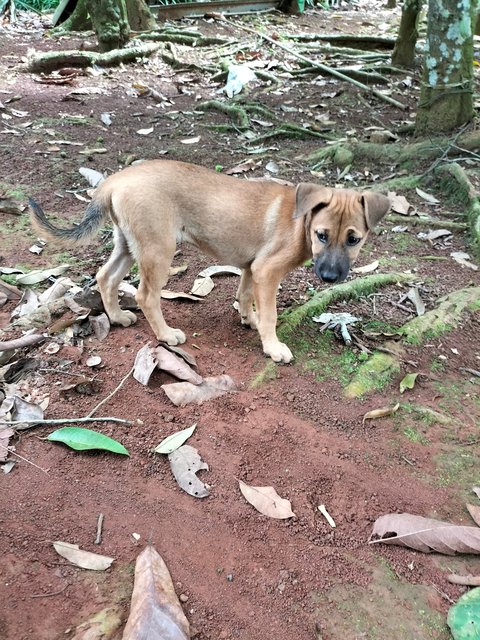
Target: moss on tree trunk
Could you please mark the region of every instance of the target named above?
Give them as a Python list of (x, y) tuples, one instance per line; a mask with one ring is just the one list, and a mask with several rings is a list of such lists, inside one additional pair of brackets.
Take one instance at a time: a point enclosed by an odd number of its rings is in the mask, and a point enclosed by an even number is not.
[(54, 30), (56, 32), (75, 32), (88, 30), (92, 28), (91, 22), (86, 5), (86, 0), (78, 0), (78, 1), (71, 15)]
[(476, 0), (438, 0), (429, 2), (427, 35), (422, 83), (416, 122), (416, 135), (422, 135), (450, 131), (472, 119), (473, 112), (473, 19), (475, 14)]
[(417, 28), (420, 11), (424, 0), (405, 0), (402, 10), (401, 20), (399, 30), (392, 57), (392, 66), (411, 68), (414, 66), (415, 52), (415, 48), (418, 36)]
[(125, 0), (85, 0), (87, 9), (91, 17), (93, 28), (97, 37), (99, 50), (103, 52), (123, 47), (128, 42), (130, 30), (126, 8)]
[(125, 0), (128, 20), (131, 30), (136, 31), (151, 31), (157, 29), (158, 25), (156, 19), (149, 9), (145, 0)]

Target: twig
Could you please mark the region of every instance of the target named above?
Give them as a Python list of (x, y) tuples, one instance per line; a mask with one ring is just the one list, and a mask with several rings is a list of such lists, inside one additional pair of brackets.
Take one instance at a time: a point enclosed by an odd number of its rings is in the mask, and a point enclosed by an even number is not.
[(101, 544), (102, 536), (102, 531), (104, 518), (104, 514), (100, 513), (98, 518), (97, 527), (96, 537), (94, 543), (98, 545)]
[(132, 424), (132, 422), (128, 420), (112, 417), (106, 417), (92, 418), (88, 416), (83, 418), (70, 418), (48, 419), (30, 419), (11, 421), (6, 421), (0, 420), (0, 425), (5, 426), (24, 424), (37, 425), (53, 425), (92, 422), (114, 422), (124, 424)]
[(447, 157), (450, 152), (452, 148), (456, 147), (456, 143), (458, 139), (468, 126), (468, 123), (462, 127), (457, 133), (452, 140), (444, 150), (441, 156), (437, 158), (427, 170), (422, 174), (422, 179), (431, 172)]
[(35, 467), (43, 472), (48, 475), (48, 471), (44, 469), (15, 452), (10, 448), (5, 446), (4, 445), (0, 443), (0, 447), (6, 451), (10, 454), (16, 456), (20, 459)]
[[(318, 63), (298, 53), (282, 43), (249, 27), (236, 23), (237, 27), (245, 31), (253, 34), (288, 52), (291, 55), (328, 74), (350, 83), (364, 91), (369, 92), (384, 101), (400, 109), (405, 110), (407, 106), (370, 87), (347, 76), (333, 68), (323, 64)], [(234, 26), (229, 20), (224, 19), (224, 22)]]
[(457, 574), (448, 574), (447, 579), (450, 583), (459, 585), (470, 586), (480, 586), (480, 576), (474, 576), (468, 575), (464, 576)]
[(29, 597), (33, 598), (37, 598), (50, 597), (58, 595), (64, 592), (65, 590), (69, 585), (69, 583), (67, 583), (63, 588), (55, 592), (53, 592), (42, 594), (34, 594)]
[(30, 334), (19, 338), (7, 341), (0, 341), (0, 352), (3, 351), (18, 349), (36, 344), (45, 340), (45, 336), (38, 334)]
[(112, 392), (90, 411), (85, 418), (86, 419), (91, 418), (95, 412), (117, 393), (121, 388), (133, 372), (135, 367), (133, 366)]
[(480, 377), (480, 371), (474, 369), (461, 367), (460, 370), (461, 371), (468, 373), (476, 377)]
[(437, 592), (448, 602), (453, 605), (454, 604), (455, 604), (454, 600), (451, 599), (450, 596), (437, 587), (431, 580), (430, 583)]

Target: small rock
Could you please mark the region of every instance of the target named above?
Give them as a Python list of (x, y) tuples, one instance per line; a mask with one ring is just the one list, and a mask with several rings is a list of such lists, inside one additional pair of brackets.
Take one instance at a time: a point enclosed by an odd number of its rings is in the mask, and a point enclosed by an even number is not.
[(226, 578), (228, 580), (226, 581), (232, 582), (233, 580), (233, 574), (227, 574)]
[(187, 595), (183, 593), (181, 594), (180, 594), (179, 598), (182, 603), (186, 603), (189, 599), (188, 595)]

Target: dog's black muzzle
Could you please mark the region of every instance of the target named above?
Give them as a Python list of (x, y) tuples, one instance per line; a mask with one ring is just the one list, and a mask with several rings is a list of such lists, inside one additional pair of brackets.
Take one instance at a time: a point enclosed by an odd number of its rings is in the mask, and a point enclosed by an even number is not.
[(315, 273), (320, 279), (329, 284), (343, 282), (346, 278), (350, 268), (350, 261), (346, 252), (337, 250), (325, 250), (321, 256), (317, 257), (314, 262), (314, 269)]

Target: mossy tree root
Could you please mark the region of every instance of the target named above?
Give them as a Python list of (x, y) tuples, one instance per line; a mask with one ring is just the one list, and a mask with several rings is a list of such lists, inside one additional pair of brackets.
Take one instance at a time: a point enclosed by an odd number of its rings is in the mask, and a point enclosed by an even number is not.
[(345, 395), (350, 398), (360, 397), (372, 391), (381, 386), (399, 372), (405, 351), (405, 344), (421, 344), (425, 339), (439, 336), (457, 327), (460, 320), (465, 311), (473, 312), (480, 309), (480, 287), (469, 287), (452, 292), (440, 299), (437, 307), (421, 316), (414, 318), (401, 327), (398, 332), (402, 337), (402, 343), (387, 341), (381, 351), (377, 351), (364, 363), (360, 366), (351, 382), (345, 389)]
[(237, 104), (230, 104), (217, 100), (210, 100), (196, 105), (196, 109), (202, 111), (209, 111), (213, 110), (218, 111), (227, 115), (231, 118), (239, 129), (243, 130), (248, 128), (250, 123), (248, 115), (245, 109), (241, 106)]

